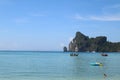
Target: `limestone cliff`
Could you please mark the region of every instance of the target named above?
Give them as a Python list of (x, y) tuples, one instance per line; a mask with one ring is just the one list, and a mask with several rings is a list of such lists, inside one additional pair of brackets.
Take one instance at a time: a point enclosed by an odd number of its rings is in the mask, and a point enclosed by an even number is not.
[(76, 51), (81, 52), (87, 51), (92, 52), (90, 51), (103, 52), (115, 52), (120, 51), (120, 42), (116, 43), (110, 42), (107, 41), (107, 37), (103, 36), (101, 36), (94, 38), (89, 38), (89, 37), (85, 35), (80, 32), (76, 32), (76, 36), (75, 37), (69, 44), (69, 51), (74, 51), (72, 52)]

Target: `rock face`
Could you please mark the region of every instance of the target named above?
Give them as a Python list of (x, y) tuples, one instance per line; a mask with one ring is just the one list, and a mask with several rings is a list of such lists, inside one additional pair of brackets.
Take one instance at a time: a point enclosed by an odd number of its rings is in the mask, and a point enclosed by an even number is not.
[(76, 36), (75, 37), (69, 44), (69, 51), (75, 52), (73, 51), (79, 52), (83, 52), (87, 51), (92, 52), (90, 51), (103, 52), (116, 52), (120, 51), (120, 42), (116, 43), (110, 42), (107, 41), (107, 37), (103, 36), (101, 36), (94, 38), (89, 38), (89, 37), (85, 35), (80, 32), (76, 32)]

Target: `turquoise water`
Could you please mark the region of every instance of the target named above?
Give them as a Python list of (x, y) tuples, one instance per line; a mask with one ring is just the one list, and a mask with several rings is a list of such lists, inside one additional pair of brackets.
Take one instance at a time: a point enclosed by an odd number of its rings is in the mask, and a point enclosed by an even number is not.
[[(102, 56), (98, 53), (79, 53), (79, 56), (70, 56), (70, 54), (69, 53), (57, 52), (37, 52), (31, 51), (33, 52), (27, 51), (9, 51), (1, 51), (0, 54), (0, 80), (120, 80), (120, 53), (109, 53), (109, 56), (105, 57)], [(100, 66), (92, 66), (89, 64), (93, 62), (99, 62), (103, 63), (104, 66), (98, 67)], [(107, 76), (108, 77), (104, 78), (103, 73), (107, 74)]]

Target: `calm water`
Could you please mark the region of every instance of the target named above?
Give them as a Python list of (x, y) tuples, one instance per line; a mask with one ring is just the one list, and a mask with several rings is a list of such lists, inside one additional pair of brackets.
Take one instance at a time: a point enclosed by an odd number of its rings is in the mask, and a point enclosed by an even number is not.
[[(55, 52), (17, 52), (19, 51), (10, 52), (6, 51), (8, 52), (1, 51), (0, 54), (0, 80), (120, 80), (120, 53), (109, 53), (109, 56), (105, 57), (102, 56), (98, 53), (79, 53), (79, 56), (75, 57), (75, 56), (70, 57), (69, 53)], [(89, 64), (93, 62), (99, 62), (103, 63), (104, 66), (102, 67), (96, 66), (92, 66)], [(103, 73), (107, 74), (107, 76), (108, 77), (104, 78)]]

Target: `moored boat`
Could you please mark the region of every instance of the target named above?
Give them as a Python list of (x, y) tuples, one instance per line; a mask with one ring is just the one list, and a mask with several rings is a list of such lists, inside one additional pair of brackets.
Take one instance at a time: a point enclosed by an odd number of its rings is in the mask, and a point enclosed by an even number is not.
[(70, 56), (78, 56), (78, 54), (76, 53), (71, 53)]
[(108, 54), (103, 53), (100, 55), (104, 56), (108, 56)]
[(99, 62), (93, 62), (95, 63), (90, 63), (91, 66), (103, 66), (103, 64)]

